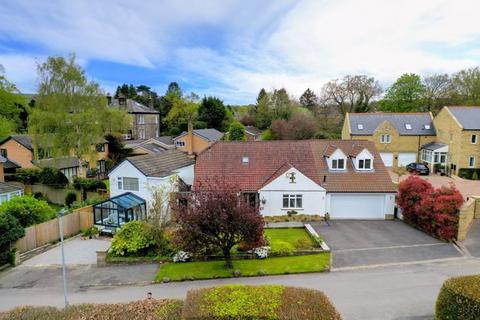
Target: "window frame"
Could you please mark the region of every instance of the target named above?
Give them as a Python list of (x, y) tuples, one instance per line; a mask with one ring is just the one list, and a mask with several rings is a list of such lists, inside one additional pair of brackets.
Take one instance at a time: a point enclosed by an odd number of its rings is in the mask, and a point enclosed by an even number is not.
[(477, 144), (478, 138), (476, 134), (472, 134), (471, 137), (471, 144)]
[(145, 115), (143, 114), (137, 114), (138, 118), (137, 116), (137, 124), (141, 124), (141, 125), (145, 124)]
[[(123, 189), (121, 190), (132, 191), (139, 191), (139, 178), (137, 177), (122, 177)], [(131, 188), (131, 185), (130, 185), (133, 180), (136, 180), (136, 188)], [(126, 181), (129, 181), (128, 183), (129, 184), (128, 187)], [(128, 180), (132, 180), (130, 181)]]
[(391, 143), (391, 135), (389, 134), (381, 134), (380, 139), (380, 143), (385, 144)]
[[(362, 159), (358, 159), (358, 165), (357, 169), (360, 170), (366, 170), (364, 171), (372, 170), (372, 159), (370, 158), (360, 158)], [(368, 167), (366, 166), (367, 162), (368, 160)]]
[[(346, 159), (344, 158), (335, 158), (331, 160), (331, 169), (334, 170), (345, 170), (346, 168)], [(341, 167), (339, 167), (340, 161), (342, 161), (343, 166)]]
[(178, 147), (184, 147), (185, 145), (185, 141), (181, 140), (177, 140), (176, 142), (175, 140), (175, 146)]
[[(293, 209), (302, 210), (303, 208), (303, 194), (293, 193), (284, 193), (286, 194), (282, 194), (282, 209)], [(287, 206), (284, 205), (287, 204)]]
[(475, 156), (469, 156), (468, 161), (468, 167), (471, 168), (475, 168), (476, 159)]

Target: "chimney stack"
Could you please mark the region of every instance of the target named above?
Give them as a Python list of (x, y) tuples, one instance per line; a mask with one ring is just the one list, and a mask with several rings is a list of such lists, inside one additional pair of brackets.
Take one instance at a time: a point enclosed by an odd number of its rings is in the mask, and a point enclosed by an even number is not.
[(193, 135), (193, 124), (192, 120), (189, 120), (188, 122), (187, 141), (187, 152), (189, 156), (194, 156), (193, 153), (193, 140), (194, 142)]

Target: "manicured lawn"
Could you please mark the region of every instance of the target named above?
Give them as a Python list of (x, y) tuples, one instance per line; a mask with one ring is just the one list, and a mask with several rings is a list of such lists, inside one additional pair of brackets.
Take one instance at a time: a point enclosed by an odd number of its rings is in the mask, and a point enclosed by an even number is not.
[(297, 249), (303, 249), (314, 248), (315, 244), (307, 232), (304, 228), (267, 228), (263, 230), (265, 235), (266, 236), (271, 239), (272, 242), (279, 241), (287, 242), (293, 245)]
[(175, 281), (189, 279), (201, 279), (224, 278), (233, 277), (233, 271), (237, 269), (241, 271), (241, 276), (254, 276), (259, 275), (259, 271), (263, 272), (268, 275), (316, 272), (321, 272), (326, 270), (330, 263), (330, 252), (310, 255), (282, 257), (274, 257), (261, 260), (259, 259), (233, 260), (234, 269), (225, 269), (223, 261), (192, 262), (182, 263), (166, 263), (161, 265), (156, 277), (157, 282), (161, 282), (165, 277), (171, 281)]

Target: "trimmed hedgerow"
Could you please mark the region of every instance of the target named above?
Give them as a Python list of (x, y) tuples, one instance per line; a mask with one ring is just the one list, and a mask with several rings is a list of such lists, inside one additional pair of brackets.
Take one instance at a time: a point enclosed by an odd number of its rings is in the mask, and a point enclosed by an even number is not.
[(192, 290), (188, 292), (182, 315), (184, 320), (197, 320), (210, 319), (225, 320), (229, 319), (242, 320), (250, 319), (271, 320), (314, 320), (334, 320), (341, 319), (339, 314), (326, 296), (321, 292), (313, 290), (275, 285), (255, 286), (233, 285)]
[(436, 319), (439, 320), (460, 319), (465, 320), (471, 320), (480, 319), (480, 275), (473, 275), (471, 276), (467, 276), (452, 278), (446, 281), (443, 285), (438, 296), (436, 306)]

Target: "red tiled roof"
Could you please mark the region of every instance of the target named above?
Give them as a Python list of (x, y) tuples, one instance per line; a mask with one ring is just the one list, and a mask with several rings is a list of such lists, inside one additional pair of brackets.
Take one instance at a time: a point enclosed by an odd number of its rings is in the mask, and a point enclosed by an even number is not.
[[(329, 192), (395, 192), (396, 189), (375, 147), (373, 142), (360, 140), (312, 140), (290, 141), (219, 141), (201, 153), (197, 158), (195, 169), (194, 189), (202, 182), (216, 178), (227, 179), (238, 184), (243, 191), (257, 191), (270, 181), (287, 170), (285, 166), (293, 166), (315, 182), (323, 187)], [(370, 172), (356, 172), (351, 161), (347, 161), (347, 172), (330, 171), (324, 156), (329, 144), (346, 151), (359, 148), (366, 148), (374, 157), (374, 170)], [(248, 163), (242, 163), (242, 157), (248, 156)]]

